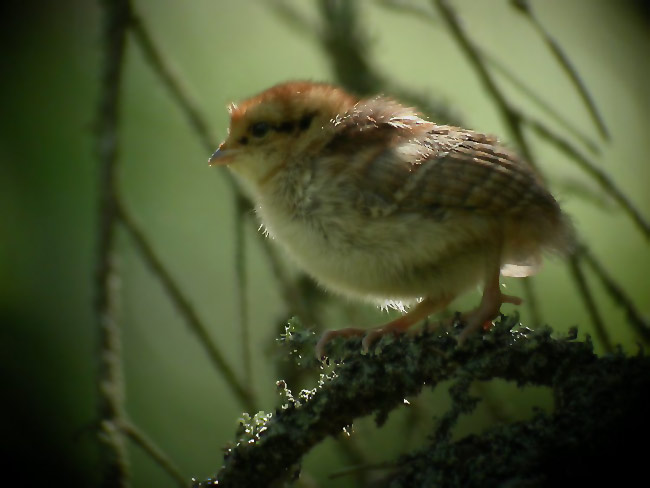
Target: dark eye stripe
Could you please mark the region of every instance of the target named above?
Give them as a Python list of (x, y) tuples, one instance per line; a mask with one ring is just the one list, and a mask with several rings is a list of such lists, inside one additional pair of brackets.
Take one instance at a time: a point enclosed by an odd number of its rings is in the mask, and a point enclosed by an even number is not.
[(315, 114), (308, 114), (304, 116), (303, 116), (298, 123), (299, 129), (302, 131), (308, 129), (311, 124), (313, 118), (314, 118)]
[[(278, 124), (279, 125), (272, 126), (267, 122), (262, 121), (252, 124), (249, 129), (249, 132), (253, 137), (260, 138), (264, 137), (270, 130), (273, 130), (282, 133), (293, 133), (297, 126), (299, 131), (307, 130), (310, 126), (316, 114), (314, 113), (305, 114), (299, 121), (285, 121)], [(244, 145), (248, 143), (248, 138), (245, 136), (240, 139), (240, 143)]]
[(283, 122), (277, 126), (276, 130), (279, 132), (284, 132), (289, 133), (293, 131), (295, 126), (293, 122), (287, 121)]
[(251, 134), (255, 137), (262, 137), (266, 135), (270, 129), (270, 127), (268, 123), (264, 122), (257, 122), (252, 125), (250, 129)]

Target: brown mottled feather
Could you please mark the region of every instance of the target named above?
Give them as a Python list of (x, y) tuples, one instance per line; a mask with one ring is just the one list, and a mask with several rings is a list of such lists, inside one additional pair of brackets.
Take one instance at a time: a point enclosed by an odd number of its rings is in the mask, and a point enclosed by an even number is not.
[[(364, 338), (364, 348), (384, 333), (399, 333), (449, 303), (455, 297), (481, 283), (485, 288), (479, 307), (463, 315), (468, 335), (497, 316), (502, 303), (519, 303), (520, 299), (500, 293), (499, 275), (526, 277), (537, 272), (544, 252), (566, 253), (571, 249), (571, 225), (532, 168), (490, 136), (455, 127), (434, 124), (421, 118), (414, 110), (384, 97), (360, 100), (335, 86), (308, 82), (289, 82), (277, 85), (231, 108), (230, 134), (210, 160), (215, 164), (227, 165), (256, 200), (258, 213), (269, 234), (286, 249), (295, 262), (327, 288), (350, 297), (382, 302), (423, 300), (404, 316), (386, 324)], [(316, 348), (320, 358), (331, 335), (325, 335)], [(345, 329), (341, 334), (358, 333), (357, 329)]]
[[(376, 194), (396, 212), (422, 212), (430, 209), (439, 216), (441, 209), (472, 212), (476, 214), (502, 216), (520, 214), (531, 206), (559, 208), (530, 166), (510, 151), (499, 145), (495, 138), (467, 130), (425, 122), (407, 108), (396, 116), (393, 106), (390, 116), (372, 111), (373, 106), (365, 106), (352, 112), (338, 122), (338, 129), (325, 148), (325, 152), (349, 154), (349, 161), (361, 161), (357, 183), (359, 191)], [(403, 145), (412, 145), (409, 149), (416, 157), (400, 154)], [(365, 148), (378, 146), (386, 148), (382, 151), (367, 152)]]

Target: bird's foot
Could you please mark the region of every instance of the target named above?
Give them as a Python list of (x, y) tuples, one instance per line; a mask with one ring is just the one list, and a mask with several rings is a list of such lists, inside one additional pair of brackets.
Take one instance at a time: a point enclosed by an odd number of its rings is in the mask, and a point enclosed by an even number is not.
[(492, 321), (499, 316), (501, 305), (505, 303), (509, 303), (519, 305), (524, 301), (520, 298), (515, 296), (504, 294), (497, 288), (488, 288), (484, 291), (480, 305), (471, 311), (461, 315), (461, 320), (465, 325), (465, 327), (458, 337), (458, 343), (462, 344), (470, 335), (474, 333), (480, 328), (486, 331), (493, 326)]
[(337, 337), (349, 338), (362, 336), (366, 334), (367, 330), (359, 328), (342, 328), (344, 329), (332, 330), (328, 330), (322, 334), (315, 347), (315, 351), (316, 359), (320, 361), (326, 357), (325, 350), (326, 345), (333, 339)]
[(395, 320), (383, 325), (369, 330), (360, 328), (346, 328), (324, 332), (317, 343), (315, 349), (316, 359), (321, 360), (326, 357), (325, 350), (326, 345), (333, 339), (337, 337), (349, 338), (363, 336), (362, 345), (362, 349), (363, 353), (367, 353), (372, 345), (384, 336), (390, 334), (397, 335), (405, 332), (413, 323), (407, 319), (408, 314)]
[(336, 337), (358, 337), (363, 336), (362, 345), (363, 352), (366, 353), (375, 342), (385, 335), (390, 334), (396, 335), (404, 333), (413, 325), (449, 303), (450, 298), (445, 297), (438, 300), (434, 300), (427, 298), (418, 303), (414, 308), (404, 315), (383, 325), (370, 330), (357, 328), (349, 328), (327, 331), (322, 335), (315, 347), (316, 358), (321, 361), (325, 356), (325, 347), (329, 341)]

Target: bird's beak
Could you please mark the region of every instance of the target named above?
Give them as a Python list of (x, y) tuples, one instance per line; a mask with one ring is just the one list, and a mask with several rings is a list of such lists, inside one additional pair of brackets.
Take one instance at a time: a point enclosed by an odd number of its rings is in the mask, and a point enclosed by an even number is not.
[(229, 149), (225, 147), (225, 141), (219, 147), (211, 156), (209, 159), (209, 166), (224, 166), (230, 164), (236, 155), (236, 149)]

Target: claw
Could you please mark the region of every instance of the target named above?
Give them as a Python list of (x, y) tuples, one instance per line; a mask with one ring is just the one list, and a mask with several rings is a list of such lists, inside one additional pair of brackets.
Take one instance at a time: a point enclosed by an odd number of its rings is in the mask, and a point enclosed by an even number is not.
[(479, 306), (473, 310), (467, 313), (462, 315), (462, 321), (466, 324), (465, 328), (460, 334), (458, 338), (458, 344), (462, 345), (469, 336), (481, 327), (486, 331), (492, 327), (492, 321), (499, 316), (501, 305), (504, 303), (519, 305), (523, 303), (522, 299), (518, 297), (501, 293), (498, 284), (498, 274), (495, 287), (494, 281), (484, 289), (484, 292)]
[(367, 353), (372, 345), (383, 336), (387, 334), (400, 334), (406, 332), (411, 326), (427, 317), (436, 311), (442, 309), (452, 300), (449, 296), (435, 301), (429, 298), (424, 299), (405, 315), (379, 327), (369, 330), (357, 328), (349, 328), (327, 331), (323, 334), (317, 343), (315, 349), (316, 358), (321, 362), (325, 356), (325, 348), (328, 342), (337, 337), (355, 337), (364, 336), (362, 343), (362, 349), (364, 353)]
[(367, 330), (359, 328), (343, 328), (345, 329), (332, 330), (324, 332), (315, 346), (315, 353), (317, 361), (322, 361), (326, 358), (325, 349), (326, 345), (333, 339), (337, 337), (342, 337), (346, 338), (353, 337), (359, 337), (365, 335)]

